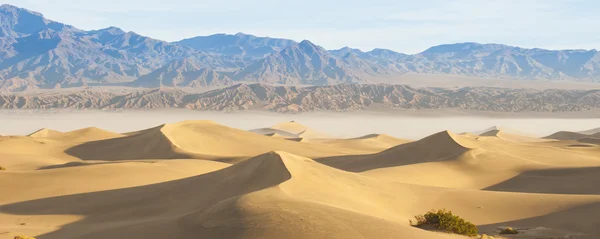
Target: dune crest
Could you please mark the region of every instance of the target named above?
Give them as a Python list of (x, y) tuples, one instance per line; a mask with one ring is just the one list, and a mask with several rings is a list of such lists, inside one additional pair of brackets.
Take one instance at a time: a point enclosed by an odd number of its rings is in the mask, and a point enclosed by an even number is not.
[(335, 157), (320, 159), (319, 161), (333, 167), (354, 172), (360, 172), (379, 168), (392, 167), (420, 163), (440, 161), (452, 159), (462, 154), (479, 147), (478, 142), (473, 139), (455, 134), (449, 131), (442, 131), (417, 141), (398, 145), (378, 153), (370, 155), (361, 155), (353, 157)]
[(64, 133), (62, 132), (50, 129), (44, 128), (42, 128), (28, 135), (29, 137), (40, 138), (47, 138), (58, 137), (62, 135)]
[(270, 127), (270, 129), (278, 130), (286, 132), (292, 134), (296, 135), (297, 138), (308, 138), (306, 139), (315, 138), (330, 138), (332, 137), (328, 135), (314, 130), (306, 126), (294, 121), (289, 121), (291, 122), (286, 122), (280, 123)]

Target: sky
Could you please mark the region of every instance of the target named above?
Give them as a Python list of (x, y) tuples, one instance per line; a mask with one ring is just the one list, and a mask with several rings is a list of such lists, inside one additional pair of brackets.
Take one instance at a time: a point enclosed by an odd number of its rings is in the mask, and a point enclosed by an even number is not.
[(292, 39), (298, 41), (307, 39), (328, 49), (336, 49), (347, 46), (367, 51), (376, 48), (383, 48), (411, 54), (420, 52), (434, 45), (464, 42), (497, 43), (529, 48), (562, 49), (600, 49), (600, 1), (596, 0), (392, 0), (304, 0), (300, 1), (252, 0), (92, 0), (0, 0), (0, 3), (6, 3), (42, 13), (47, 18), (87, 30), (98, 29), (114, 26), (143, 35), (167, 41), (175, 41), (196, 36), (224, 33), (234, 34), (240, 32), (256, 35)]

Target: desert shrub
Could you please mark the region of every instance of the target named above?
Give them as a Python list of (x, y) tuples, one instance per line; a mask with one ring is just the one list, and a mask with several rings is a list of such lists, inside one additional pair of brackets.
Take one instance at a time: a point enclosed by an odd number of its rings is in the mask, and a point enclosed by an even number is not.
[(500, 234), (518, 234), (518, 231), (517, 230), (510, 227), (506, 227), (508, 228), (503, 228), (500, 232)]
[(14, 239), (36, 239), (34, 237), (30, 237), (21, 235), (17, 236), (15, 236)]
[(6, 170), (7, 169), (1, 166), (0, 167), (0, 171)]
[(416, 221), (414, 224), (411, 220), (411, 225), (422, 228), (428, 227), (432, 227), (436, 229), (451, 233), (470, 236), (478, 236), (478, 231), (477, 227), (473, 224), (455, 215), (450, 211), (443, 209), (441, 210), (433, 210), (423, 215), (419, 215), (415, 216)]

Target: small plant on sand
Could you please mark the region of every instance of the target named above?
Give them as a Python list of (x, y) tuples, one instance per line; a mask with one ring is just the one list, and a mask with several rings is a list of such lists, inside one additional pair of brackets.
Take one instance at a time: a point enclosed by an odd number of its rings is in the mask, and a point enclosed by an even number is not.
[(411, 225), (417, 227), (426, 229), (429, 228), (440, 230), (450, 233), (471, 236), (478, 236), (478, 231), (477, 227), (473, 224), (455, 215), (450, 211), (443, 209), (441, 210), (433, 210), (423, 215), (419, 215), (415, 216), (416, 222), (414, 223), (410, 220)]
[(30, 237), (21, 235), (17, 236), (15, 236), (14, 239), (36, 239), (34, 237)]
[(0, 171), (6, 170), (7, 169), (1, 166), (0, 167)]
[(500, 234), (518, 234), (518, 231), (517, 230), (510, 227), (506, 227), (508, 228), (503, 228), (500, 232)]

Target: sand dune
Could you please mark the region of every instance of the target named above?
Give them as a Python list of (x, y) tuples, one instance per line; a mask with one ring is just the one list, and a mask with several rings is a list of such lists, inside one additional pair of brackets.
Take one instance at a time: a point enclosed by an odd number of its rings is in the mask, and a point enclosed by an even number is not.
[(544, 136), (545, 139), (566, 140), (578, 140), (584, 138), (592, 137), (593, 138), (600, 138), (600, 133), (596, 132), (592, 130), (592, 131), (589, 132), (592, 134), (588, 134), (580, 132), (560, 131), (545, 137)]
[(286, 122), (274, 125), (275, 126), (270, 127), (270, 129), (277, 130), (285, 132), (296, 135), (297, 138), (330, 138), (332, 137), (328, 135), (314, 130), (297, 122), (293, 121), (289, 121), (291, 122)]
[(477, 143), (471, 139), (457, 135), (448, 131), (444, 131), (425, 138), (421, 140), (396, 146), (382, 152), (372, 155), (352, 157), (345, 156), (328, 158), (321, 159), (320, 162), (324, 163), (330, 166), (349, 171), (358, 172), (379, 168), (405, 165), (419, 163), (424, 163), (436, 161), (441, 161), (450, 157), (459, 155), (477, 147)]
[[(500, 129), (484, 132), (480, 135), (443, 131), (413, 142), (378, 134), (348, 139), (326, 138), (295, 122), (287, 122), (269, 128), (272, 134), (239, 130), (208, 121), (184, 121), (139, 131), (120, 134), (89, 128), (64, 133), (45, 129), (36, 132), (27, 137), (0, 137), (0, 165), (8, 169), (0, 172), (0, 239), (25, 234), (45, 239), (106, 238), (417, 238), (427, 239), (466, 237), (424, 230), (410, 226), (408, 220), (431, 209), (447, 208), (477, 225), (482, 233), (497, 235), (499, 226), (517, 227), (520, 233), (516, 238), (598, 238), (600, 234), (597, 217), (600, 212), (600, 192), (596, 184), (600, 179), (600, 148), (591, 136), (576, 140), (541, 140)], [(284, 139), (285, 134), (302, 135), (300, 142)]]
[(369, 151), (382, 151), (398, 145), (410, 142), (410, 140), (400, 139), (392, 137), (388, 135), (382, 134), (371, 134), (363, 136), (349, 139), (338, 139), (328, 140), (321, 143), (335, 147), (353, 148), (366, 150)]
[(29, 135), (29, 137), (38, 138), (44, 138), (57, 140), (62, 141), (77, 141), (81, 142), (101, 140), (114, 138), (123, 137), (124, 135), (108, 131), (94, 127), (90, 127), (81, 129), (67, 132), (61, 132), (49, 129), (42, 129), (35, 132)]
[(186, 121), (178, 123), (162, 125), (151, 129), (128, 133), (126, 137), (90, 142), (70, 148), (66, 152), (78, 158), (89, 160), (118, 160), (149, 159), (188, 158), (207, 159), (233, 162), (267, 152), (277, 150), (282, 150), (309, 157), (320, 157), (365, 152), (358, 150), (333, 148), (317, 144), (302, 144), (297, 142), (268, 137), (254, 133), (224, 126), (208, 121)]
[(597, 138), (588, 137), (580, 139), (577, 141), (590, 144), (600, 145), (600, 138)]
[(44, 128), (41, 129), (36, 131), (28, 135), (29, 137), (40, 138), (49, 138), (61, 136), (64, 133), (62, 132), (50, 129)]
[(495, 137), (497, 137), (507, 141), (518, 142), (526, 143), (529, 142), (545, 142), (549, 140), (550, 139), (542, 139), (530, 136), (527, 136), (513, 130), (498, 129), (494, 129), (480, 134), (480, 136)]

